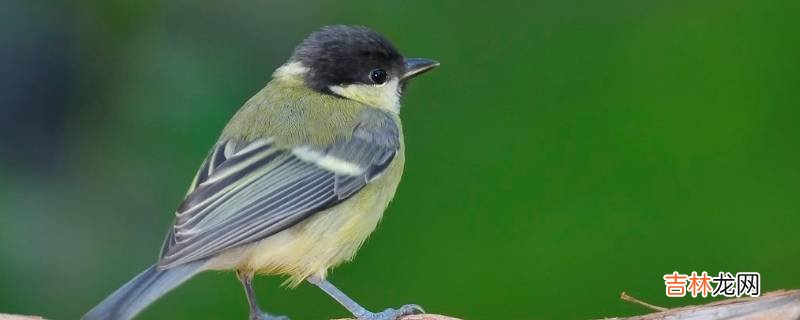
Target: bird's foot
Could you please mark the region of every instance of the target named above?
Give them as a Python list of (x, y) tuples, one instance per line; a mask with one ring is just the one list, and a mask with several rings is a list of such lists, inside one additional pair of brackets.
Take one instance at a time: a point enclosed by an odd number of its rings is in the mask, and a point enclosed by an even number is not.
[(419, 305), (413, 304), (409, 304), (399, 307), (401, 308), (395, 309), (389, 308), (381, 312), (375, 313), (367, 313), (362, 315), (358, 315), (358, 320), (395, 320), (403, 316), (424, 313), (424, 310)]
[(250, 320), (290, 320), (290, 318), (286, 316), (282, 315), (274, 315), (263, 312), (255, 312), (250, 314)]

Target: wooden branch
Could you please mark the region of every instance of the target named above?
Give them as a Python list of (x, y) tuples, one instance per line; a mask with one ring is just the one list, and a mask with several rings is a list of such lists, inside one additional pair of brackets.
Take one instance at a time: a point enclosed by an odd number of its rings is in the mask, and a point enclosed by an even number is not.
[[(421, 314), (419, 315), (413, 315), (405, 316), (397, 320), (462, 320), (460, 319), (441, 315), (431, 314)], [(37, 316), (14, 315), (4, 314), (0, 314), (0, 320), (45, 320), (44, 318)], [(340, 320), (346, 320), (345, 318)]]
[[(690, 306), (671, 309), (646, 315), (624, 318), (605, 318), (609, 320), (613, 319), (624, 320), (660, 320), (664, 319), (677, 320), (718, 320), (727, 319), (750, 320), (793, 320), (800, 319), (800, 290), (781, 291), (769, 292), (757, 298), (741, 298), (725, 300), (702, 305)], [(636, 303), (647, 304), (625, 294), (624, 295), (634, 300), (622, 299)]]
[[(432, 314), (420, 314), (418, 315), (412, 315), (404, 316), (398, 319), (399, 320), (462, 320), (460, 319), (442, 315)], [(356, 320), (354, 319), (338, 319), (341, 320)]]
[[(706, 304), (669, 309), (645, 315), (623, 318), (604, 318), (608, 320), (719, 320), (726, 319), (749, 320), (795, 320), (800, 319), (800, 290), (781, 291), (769, 292), (757, 298), (741, 298), (725, 300)], [(405, 316), (397, 320), (460, 320), (460, 319), (447, 316), (432, 314), (423, 314)], [(43, 317), (0, 314), (0, 320), (43, 320)], [(663, 309), (632, 297), (624, 292), (620, 299), (642, 305), (648, 308), (658, 310)]]
[(641, 305), (645, 307), (659, 312), (668, 310), (667, 308), (656, 306), (645, 302), (635, 298), (629, 295), (625, 292), (623, 291), (620, 296), (621, 300)]
[(0, 314), (0, 320), (44, 320), (42, 317), (36, 316), (14, 315), (4, 314)]

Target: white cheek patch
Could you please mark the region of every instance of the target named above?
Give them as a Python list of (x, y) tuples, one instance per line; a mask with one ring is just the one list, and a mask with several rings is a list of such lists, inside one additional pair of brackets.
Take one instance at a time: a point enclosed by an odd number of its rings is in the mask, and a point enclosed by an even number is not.
[(395, 113), (399, 113), (399, 102), (400, 94), (399, 81), (396, 77), (391, 80), (379, 85), (357, 84), (353, 84), (341, 86), (330, 86), (331, 91), (346, 98), (360, 102), (378, 108), (387, 110)]
[(337, 174), (356, 176), (362, 174), (366, 171), (358, 165), (339, 158), (324, 154), (321, 152), (313, 150), (308, 147), (299, 147), (292, 150), (293, 154), (302, 160), (313, 163), (325, 169), (333, 172)]

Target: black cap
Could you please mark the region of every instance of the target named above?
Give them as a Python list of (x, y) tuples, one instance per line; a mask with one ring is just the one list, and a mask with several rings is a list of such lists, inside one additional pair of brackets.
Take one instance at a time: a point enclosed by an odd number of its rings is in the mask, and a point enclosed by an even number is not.
[(317, 90), (330, 93), (329, 86), (355, 83), (372, 84), (371, 73), (377, 69), (383, 69), (389, 78), (395, 77), (402, 78), (405, 73), (405, 63), (402, 55), (388, 39), (376, 32), (362, 26), (349, 26), (337, 25), (325, 27), (319, 31), (313, 33), (302, 42), (295, 50), (291, 60), (300, 62), (310, 69), (306, 77), (306, 81), (309, 86)]

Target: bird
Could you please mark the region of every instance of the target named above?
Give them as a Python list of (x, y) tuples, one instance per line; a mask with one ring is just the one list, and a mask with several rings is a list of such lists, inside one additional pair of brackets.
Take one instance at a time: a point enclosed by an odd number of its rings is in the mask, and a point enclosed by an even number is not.
[(422, 308), (414, 303), (373, 313), (361, 306), (326, 279), (329, 269), (352, 259), (363, 243), (375, 229), (398, 188), (405, 162), (404, 137), (400, 118), (401, 100), (409, 80), (440, 65), (438, 61), (422, 58), (405, 58), (385, 36), (364, 26), (333, 25), (314, 31), (296, 47), (287, 62), (276, 69), (266, 86), (245, 102), (229, 121), (203, 161), (175, 215), (173, 223), (162, 245), (157, 262), (112, 293), (83, 316), (83, 320), (130, 320), (163, 295), (199, 273), (210, 270), (233, 270), (244, 288), (251, 320), (283, 320), (289, 318), (264, 312), (257, 302), (252, 278), (257, 275), (286, 276), (285, 286), (294, 287), (306, 281), (320, 288), (360, 320), (393, 320), (405, 315), (423, 313)]

